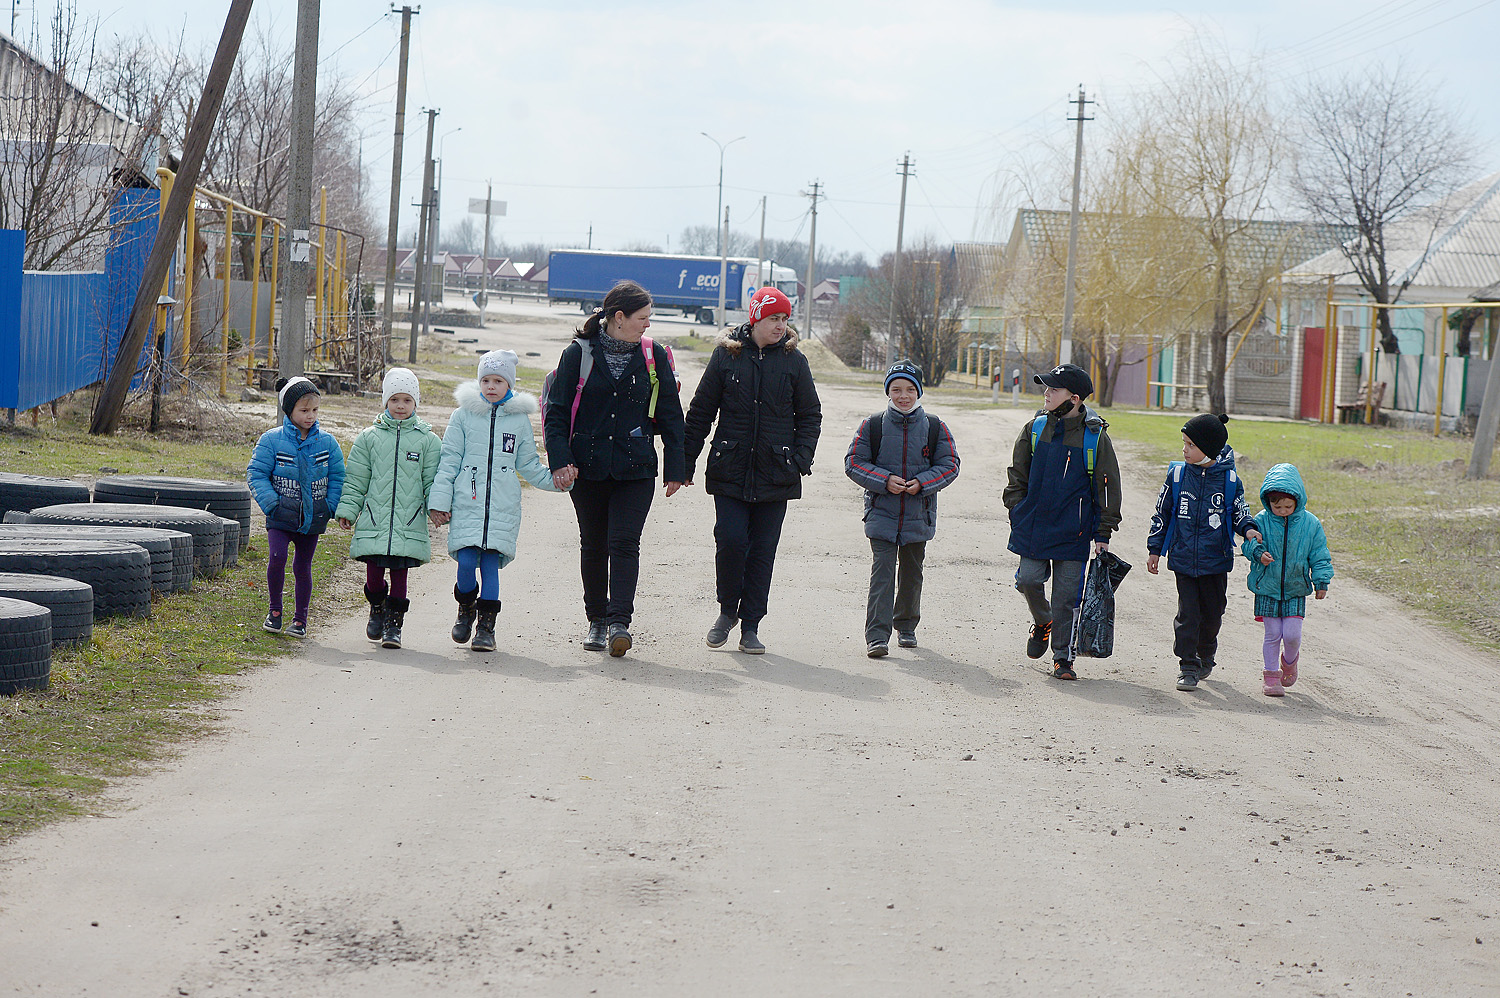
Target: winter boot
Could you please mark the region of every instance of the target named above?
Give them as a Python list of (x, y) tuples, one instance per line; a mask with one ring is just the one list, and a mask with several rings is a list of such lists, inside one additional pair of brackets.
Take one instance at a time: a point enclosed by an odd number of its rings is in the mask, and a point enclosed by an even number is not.
[(1281, 670), (1263, 671), (1263, 694), (1269, 697), (1280, 697), (1284, 696)]
[(402, 628), (404, 617), (410, 605), (409, 599), (403, 598), (387, 597), (385, 601), (383, 630), (381, 639), (382, 647), (390, 649), (398, 649), (402, 647)]
[(367, 586), (363, 589), (365, 597), (370, 604), (370, 613), (366, 631), (367, 639), (378, 642), (382, 640), (384, 625), (384, 604), (386, 597), (386, 590), (373, 591)]
[(501, 608), (501, 600), (494, 600), (479, 599), (474, 603), (477, 614), (477, 622), (470, 646), (473, 651), (492, 651), (496, 649), (495, 629), (496, 617)]
[(1281, 669), (1281, 684), (1283, 688), (1290, 687), (1296, 682), (1297, 674), (1298, 662), (1288, 662), (1283, 656), (1280, 661)]
[(458, 604), (458, 610), (457, 619), (451, 631), (452, 640), (459, 644), (464, 644), (470, 641), (476, 616), (475, 603), (478, 597), (479, 589), (465, 593), (455, 584), (454, 597)]

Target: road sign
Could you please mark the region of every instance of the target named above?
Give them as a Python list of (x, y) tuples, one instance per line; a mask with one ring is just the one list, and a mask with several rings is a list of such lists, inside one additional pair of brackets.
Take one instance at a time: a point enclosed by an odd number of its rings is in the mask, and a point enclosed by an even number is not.
[[(489, 213), (493, 216), (506, 216), (507, 201), (488, 201)], [(486, 214), (487, 208), (487, 203), (485, 199), (478, 199), (470, 198), (468, 209), (469, 213)]]

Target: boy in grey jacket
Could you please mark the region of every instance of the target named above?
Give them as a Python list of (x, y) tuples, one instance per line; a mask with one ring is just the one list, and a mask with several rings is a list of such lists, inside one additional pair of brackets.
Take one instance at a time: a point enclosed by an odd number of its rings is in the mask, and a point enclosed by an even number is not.
[(900, 647), (915, 648), (926, 541), (934, 537), (938, 491), (957, 479), (959, 460), (951, 433), (941, 420), (924, 412), (919, 402), (922, 392), (922, 371), (915, 364), (904, 361), (891, 366), (884, 381), (889, 407), (862, 422), (845, 457), (846, 475), (866, 490), (864, 506), (865, 533), (870, 539), (873, 555), (865, 635), (869, 658), (887, 656), (889, 638), (894, 624)]

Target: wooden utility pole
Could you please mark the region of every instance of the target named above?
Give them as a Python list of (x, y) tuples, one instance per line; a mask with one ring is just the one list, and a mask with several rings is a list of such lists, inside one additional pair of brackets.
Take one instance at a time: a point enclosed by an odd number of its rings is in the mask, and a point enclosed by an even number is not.
[(432, 154), (437, 109), (427, 109), (428, 120), (421, 200), (420, 204), (417, 251), (415, 261), (415, 281), (408, 349), (408, 363), (415, 363), (417, 359), (418, 331), (421, 320), (419, 313), (423, 301), (430, 269), (427, 263), (427, 252), (429, 236), (428, 221), (434, 180)]
[(1091, 119), (1084, 115), (1085, 106), (1093, 102), (1085, 99), (1084, 89), (1080, 83), (1077, 99), (1077, 115), (1068, 119), (1077, 122), (1071, 208), (1069, 228), (1069, 245), (1066, 270), (1063, 325), (1059, 354), (1059, 364), (1072, 363), (1072, 348), (1074, 295), (1077, 261), (1077, 247), (1080, 210), (1081, 171), (1083, 148), (1083, 122)]
[(412, 15), (421, 11), (405, 5), (401, 8), (402, 20), (396, 101), (395, 123), (388, 223), (387, 253), (385, 270), (382, 327), (385, 361), (391, 361), (390, 343), (392, 331), (399, 236), (400, 195), (408, 66), (410, 27)]
[(898, 227), (895, 254), (893, 258), (887, 333), (888, 342), (887, 357), (888, 367), (896, 362), (898, 337), (896, 329), (896, 316), (904, 226), (904, 215), (908, 178), (914, 174), (908, 151), (903, 157), (901, 164), (902, 181), (898, 217)]
[(214, 126), (252, 7), (252, 0), (232, 0), (225, 25), (184, 145), (183, 156), (165, 209), (161, 214), (157, 235), (149, 254), (121, 344), (97, 402), (89, 430), (93, 434), (109, 434), (116, 430), (130, 384), (136, 372), (137, 362), (148, 335), (154, 311), (176, 247), (174, 235), (182, 229)]

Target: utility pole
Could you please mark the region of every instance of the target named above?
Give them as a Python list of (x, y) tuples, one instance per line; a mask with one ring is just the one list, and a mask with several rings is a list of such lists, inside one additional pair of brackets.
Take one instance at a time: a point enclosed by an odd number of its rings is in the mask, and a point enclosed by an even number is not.
[(419, 216), (417, 253), (415, 259), (416, 274), (408, 350), (408, 363), (415, 363), (417, 359), (418, 332), (420, 323), (419, 310), (425, 299), (426, 284), (430, 276), (430, 267), (427, 260), (428, 220), (434, 180), (432, 154), (437, 109), (427, 109), (428, 118), (422, 189)]
[(410, 30), (411, 16), (421, 11), (405, 5), (401, 9), (402, 21), (395, 118), (395, 125), (389, 207), (387, 251), (384, 286), (383, 323), (384, 358), (388, 364), (392, 358), (390, 344), (393, 322), (397, 256), (399, 249), (399, 216), (401, 204), (400, 197)]
[(1094, 102), (1086, 100), (1082, 84), (1080, 84), (1077, 99), (1077, 115), (1068, 119), (1077, 122), (1071, 208), (1069, 230), (1069, 245), (1066, 270), (1063, 327), (1059, 351), (1059, 363), (1071, 363), (1073, 352), (1072, 342), (1075, 280), (1077, 261), (1077, 245), (1080, 209), (1081, 169), (1083, 149), (1083, 127), (1084, 121), (1093, 119), (1085, 116), (1085, 106)]
[(729, 206), (724, 206), (720, 246), (720, 268), (718, 284), (718, 307), (715, 317), (718, 325), (723, 326), (726, 303), (727, 257), (727, 242), (730, 211)]
[[(763, 286), (763, 276), (762, 269), (764, 261), (766, 210), (767, 198), (763, 195), (762, 200), (761, 221), (759, 243), (757, 258), (757, 265), (756, 288), (758, 289)], [(774, 278), (772, 274), (772, 281), (774, 284)]]
[(290, 237), (283, 289), (282, 326), (277, 345), (280, 375), (288, 378), (305, 371), (306, 303), (312, 257), (311, 248), (314, 129), (316, 114), (316, 82), (320, 0), (298, 0), (296, 43), (293, 72), (292, 121), (289, 162), (290, 170), (286, 216)]
[(888, 340), (887, 365), (894, 365), (897, 359), (897, 343), (899, 339), (896, 328), (896, 309), (898, 297), (901, 258), (904, 227), (904, 215), (908, 178), (915, 174), (908, 152), (904, 154), (901, 164), (901, 174), (902, 178), (896, 247), (892, 265), (892, 276), (887, 331)]
[(137, 361), (148, 336), (153, 315), (177, 245), (175, 234), (182, 230), (201, 167), (251, 10), (252, 0), (233, 0), (193, 118), (185, 139), (182, 159), (147, 259), (125, 331), (111, 369), (96, 404), (90, 428), (90, 434), (110, 434), (116, 429), (130, 384), (136, 373)]
[(480, 328), (483, 328), (487, 302), (488, 280), (489, 267), (488, 260), (491, 249), (491, 220), (492, 198), (492, 183), (487, 180), (483, 249), (481, 258), (482, 280), (479, 313)]
[(817, 204), (820, 197), (821, 182), (813, 181), (811, 193), (804, 192), (805, 196), (809, 196), (812, 202), (811, 211), (810, 244), (806, 285), (807, 293), (806, 331), (810, 338), (813, 334), (813, 310), (814, 306)]

